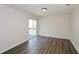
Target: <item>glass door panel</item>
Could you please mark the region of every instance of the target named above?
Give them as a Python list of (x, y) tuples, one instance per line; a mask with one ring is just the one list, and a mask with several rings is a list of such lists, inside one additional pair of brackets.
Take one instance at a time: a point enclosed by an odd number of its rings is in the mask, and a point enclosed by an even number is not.
[(30, 19), (29, 20), (29, 36), (30, 38), (36, 35), (36, 20)]

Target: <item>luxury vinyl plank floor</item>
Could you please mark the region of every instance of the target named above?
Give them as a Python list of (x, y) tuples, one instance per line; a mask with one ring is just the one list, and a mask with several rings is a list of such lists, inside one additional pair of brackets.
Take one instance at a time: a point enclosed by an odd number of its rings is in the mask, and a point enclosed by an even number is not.
[(70, 40), (66, 39), (62, 39), (50, 37), (41, 36), (37, 36), (31, 39), (26, 42), (22, 43), (22, 44), (15, 47), (3, 53), (4, 54), (77, 54), (78, 53), (72, 44)]

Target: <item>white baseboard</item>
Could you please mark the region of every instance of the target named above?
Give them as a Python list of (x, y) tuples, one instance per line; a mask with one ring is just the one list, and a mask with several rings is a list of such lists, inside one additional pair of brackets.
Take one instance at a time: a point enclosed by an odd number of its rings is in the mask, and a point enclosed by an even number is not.
[(24, 40), (26, 41), (23, 41), (14, 45), (9, 48), (6, 49), (1, 52), (0, 53), (0, 54), (4, 53), (4, 52), (9, 50), (23, 43), (24, 42), (25, 42), (29, 40)]
[(79, 49), (78, 48), (73, 40), (70, 40), (73, 45), (79, 54)]

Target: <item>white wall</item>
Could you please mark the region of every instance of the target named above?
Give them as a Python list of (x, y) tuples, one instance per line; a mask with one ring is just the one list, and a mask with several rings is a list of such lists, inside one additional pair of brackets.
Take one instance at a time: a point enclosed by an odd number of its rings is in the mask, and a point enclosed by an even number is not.
[(72, 22), (72, 40), (71, 40), (78, 52), (79, 54), (79, 5), (76, 7), (75, 7), (72, 13), (72, 20), (71, 18)]
[(12, 48), (17, 45), (23, 42), (28, 40), (28, 16), (30, 16), (30, 18), (32, 16), (33, 18), (32, 14), (31, 16), (30, 15), (26, 13), (21, 11), (21, 10), (16, 9), (5, 5), (0, 5), (0, 53), (1, 53), (11, 48)]
[(71, 33), (70, 20), (70, 15), (50, 15), (52, 16), (48, 16), (40, 18), (39, 23), (40, 24), (39, 27), (40, 31), (39, 29), (39, 35), (48, 36), (52, 37), (63, 38), (70, 39), (71, 37)]

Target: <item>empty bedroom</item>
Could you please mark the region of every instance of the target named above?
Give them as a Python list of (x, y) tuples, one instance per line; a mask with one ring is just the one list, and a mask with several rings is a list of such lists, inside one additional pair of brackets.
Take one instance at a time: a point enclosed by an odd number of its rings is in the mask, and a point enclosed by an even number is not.
[(3, 54), (78, 54), (79, 52), (79, 4), (0, 4), (0, 53)]

